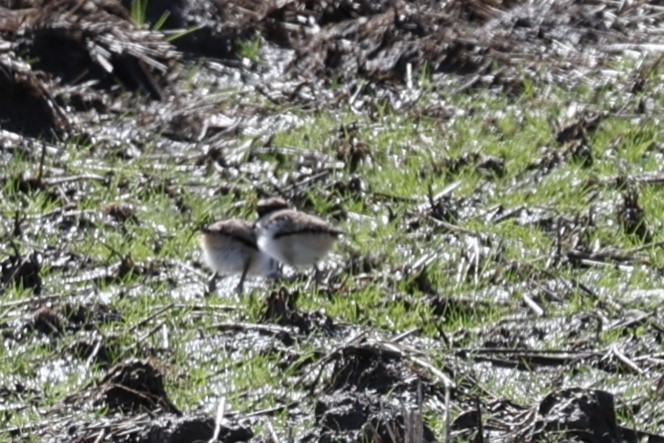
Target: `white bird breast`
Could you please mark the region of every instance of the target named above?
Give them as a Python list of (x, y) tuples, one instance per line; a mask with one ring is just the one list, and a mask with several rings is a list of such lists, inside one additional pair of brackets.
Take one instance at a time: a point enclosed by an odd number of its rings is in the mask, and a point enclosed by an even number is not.
[(332, 247), (336, 238), (330, 234), (308, 233), (300, 233), (289, 235), (281, 236), (275, 239), (273, 233), (267, 232), (258, 236), (258, 244), (259, 248), (279, 261), (296, 267), (313, 265), (324, 257)]
[(241, 274), (244, 270), (247, 259), (251, 261), (246, 275), (259, 276), (267, 275), (272, 272), (273, 264), (269, 256), (258, 251), (251, 251), (242, 246), (227, 246), (223, 248), (205, 248), (203, 251), (203, 259), (208, 266), (215, 271), (223, 275)]

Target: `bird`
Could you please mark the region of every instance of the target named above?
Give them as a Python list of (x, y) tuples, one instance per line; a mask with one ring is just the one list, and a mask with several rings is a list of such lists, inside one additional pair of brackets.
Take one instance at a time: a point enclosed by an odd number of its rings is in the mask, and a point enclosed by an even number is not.
[(315, 265), (328, 254), (338, 239), (344, 232), (321, 218), (290, 208), (287, 202), (277, 196), (258, 201), (256, 209), (259, 217), (254, 225), (259, 249), (278, 261), (294, 268), (300, 268)]
[(210, 293), (214, 291), (216, 278), (220, 275), (227, 276), (241, 274), (240, 280), (236, 288), (239, 295), (243, 293), (245, 277), (250, 276), (269, 276), (274, 272), (275, 268), (274, 260), (258, 248), (255, 233), (252, 224), (247, 221), (237, 218), (232, 218), (214, 223), (209, 226), (201, 228), (200, 244), (204, 262), (214, 273), (208, 284), (208, 289)]

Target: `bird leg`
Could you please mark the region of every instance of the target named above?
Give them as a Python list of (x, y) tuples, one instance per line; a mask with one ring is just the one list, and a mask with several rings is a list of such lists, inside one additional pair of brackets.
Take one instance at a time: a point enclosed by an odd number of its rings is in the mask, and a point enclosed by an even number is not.
[(319, 269), (319, 264), (317, 261), (314, 265), (314, 278), (316, 282), (318, 282), (320, 281), (322, 272), (320, 268)]
[(214, 272), (212, 276), (208, 281), (207, 286), (207, 290), (204, 295), (206, 296), (206, 297), (211, 295), (212, 293), (216, 291), (216, 280), (219, 276), (217, 272)]
[(270, 284), (276, 281), (280, 280), (284, 278), (284, 276), (281, 263), (273, 259), (271, 259), (270, 263), (269, 270), (265, 276), (267, 280)]
[(313, 267), (314, 267), (314, 272), (312, 276), (311, 272), (306, 279), (305, 290), (309, 291), (311, 288), (314, 292), (319, 290), (318, 289), (321, 271), (319, 268), (318, 263), (315, 263)]
[(236, 290), (239, 296), (242, 296), (244, 291), (244, 281), (245, 279), (250, 266), (251, 260), (249, 259), (247, 260), (246, 260), (240, 280), (236, 288)]

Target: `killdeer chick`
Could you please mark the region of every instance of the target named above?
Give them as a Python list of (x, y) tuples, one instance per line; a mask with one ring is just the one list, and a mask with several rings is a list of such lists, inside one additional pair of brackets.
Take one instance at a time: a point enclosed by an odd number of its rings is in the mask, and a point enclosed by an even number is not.
[(304, 267), (314, 265), (326, 256), (343, 232), (326, 221), (318, 217), (291, 209), (285, 201), (279, 198), (271, 198), (258, 202), (257, 209), (259, 218), (254, 227), (256, 232), (258, 247), (273, 258), (292, 267)]
[(227, 220), (217, 222), (207, 227), (201, 229), (200, 245), (205, 263), (215, 272), (207, 285), (210, 292), (215, 290), (215, 280), (218, 275), (227, 276), (241, 274), (240, 280), (236, 289), (242, 295), (244, 281), (247, 276), (262, 276), (271, 274), (274, 269), (273, 259), (260, 251), (257, 245), (255, 233), (251, 224), (241, 219), (232, 218)]

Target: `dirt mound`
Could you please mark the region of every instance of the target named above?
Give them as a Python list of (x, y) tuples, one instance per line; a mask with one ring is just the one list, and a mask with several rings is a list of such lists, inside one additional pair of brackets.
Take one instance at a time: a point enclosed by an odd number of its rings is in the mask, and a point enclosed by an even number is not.
[(132, 360), (117, 365), (110, 369), (108, 373), (100, 383), (103, 392), (105, 404), (112, 410), (119, 410), (128, 414), (133, 414), (143, 411), (159, 411), (175, 413), (180, 416), (182, 414), (169, 399), (164, 388), (163, 376), (158, 369), (148, 362)]

